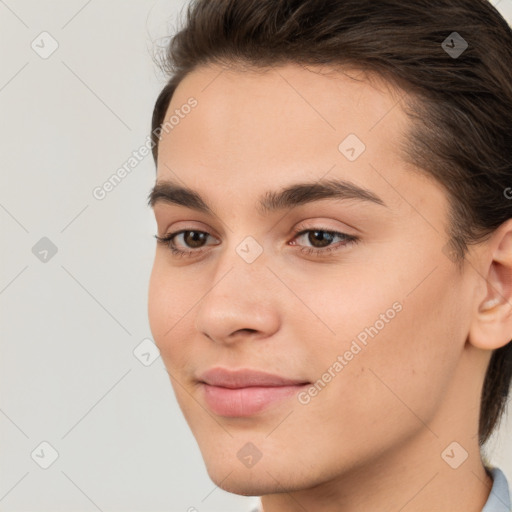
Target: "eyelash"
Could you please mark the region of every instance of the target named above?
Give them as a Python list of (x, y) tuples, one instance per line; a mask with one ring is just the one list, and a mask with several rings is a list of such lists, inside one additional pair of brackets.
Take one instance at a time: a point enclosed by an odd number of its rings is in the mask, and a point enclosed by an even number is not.
[[(355, 243), (359, 242), (359, 237), (343, 233), (322, 228), (311, 228), (302, 230), (301, 226), (294, 232), (293, 239), (308, 233), (318, 231), (326, 233), (330, 235), (342, 237), (344, 241), (343, 243), (334, 247), (330, 245), (322, 249), (307, 247), (301, 247), (300, 253), (322, 257)], [(184, 233), (193, 232), (209, 235), (209, 233), (203, 231), (191, 229), (185, 230), (185, 229), (170, 233), (162, 237), (154, 235), (158, 243), (167, 245), (173, 256), (180, 257), (194, 257), (204, 252), (204, 248), (192, 250), (186, 250), (178, 249), (172, 240), (177, 236)]]

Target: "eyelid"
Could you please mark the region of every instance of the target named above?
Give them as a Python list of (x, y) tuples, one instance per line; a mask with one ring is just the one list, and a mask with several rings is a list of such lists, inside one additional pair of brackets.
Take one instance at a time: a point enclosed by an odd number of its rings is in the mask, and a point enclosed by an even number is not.
[(209, 224), (204, 222), (198, 221), (192, 221), (184, 219), (180, 220), (173, 220), (169, 223), (169, 219), (164, 219), (160, 224), (157, 220), (157, 226), (161, 225), (163, 229), (158, 228), (158, 231), (163, 233), (162, 237), (172, 233), (176, 233), (186, 231), (192, 231), (205, 232), (214, 237), (219, 238), (216, 234), (218, 232)]
[(342, 227), (328, 227), (324, 221), (314, 221), (308, 220), (300, 223), (293, 228), (291, 232), (292, 235), (297, 236), (301, 231), (322, 230), (320, 231), (334, 232), (339, 234), (343, 234), (349, 236), (358, 237), (359, 235), (358, 230), (344, 223)]

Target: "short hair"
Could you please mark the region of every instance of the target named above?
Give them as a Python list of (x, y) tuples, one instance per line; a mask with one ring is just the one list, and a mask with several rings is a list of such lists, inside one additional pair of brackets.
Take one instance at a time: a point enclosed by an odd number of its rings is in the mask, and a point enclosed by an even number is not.
[[(512, 215), (512, 174), (512, 30), (497, 10), (485, 0), (192, 0), (187, 8), (185, 23), (169, 41), (161, 66), (169, 78), (154, 106), (151, 134), (155, 164), (158, 156), (159, 133), (168, 107), (176, 87), (186, 75), (201, 65), (217, 64), (234, 68), (261, 70), (289, 63), (357, 69), (368, 75), (380, 77), (399, 91), (404, 91), (404, 110), (411, 120), (410, 131), (400, 147), (403, 158), (440, 183), (446, 191), (449, 202), (449, 230), (446, 254), (461, 268), (469, 245), (484, 240)], [(499, 423), (506, 406), (512, 375), (512, 342), (492, 352), (481, 393), (479, 428), (479, 444), (483, 445)], [(460, 55), (449, 52), (456, 39)]]

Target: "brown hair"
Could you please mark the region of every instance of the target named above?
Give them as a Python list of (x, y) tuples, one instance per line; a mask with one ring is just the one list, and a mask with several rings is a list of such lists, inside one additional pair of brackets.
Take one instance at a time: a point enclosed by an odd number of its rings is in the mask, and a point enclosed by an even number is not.
[[(448, 193), (450, 204), (448, 255), (461, 267), (469, 245), (483, 240), (512, 215), (512, 200), (508, 199), (506, 191), (512, 184), (512, 30), (496, 9), (485, 0), (192, 0), (186, 13), (186, 23), (172, 38), (166, 50), (163, 67), (170, 78), (156, 101), (152, 121), (153, 158), (157, 162), (159, 133), (173, 93), (182, 79), (196, 67), (207, 64), (239, 65), (262, 69), (287, 63), (307, 65), (345, 66), (385, 78), (386, 82), (405, 92), (404, 109), (411, 119), (411, 133), (402, 143), (403, 157), (442, 184)], [(498, 424), (505, 408), (512, 377), (512, 342), (493, 352), (482, 389), (479, 429), (479, 444), (484, 444)], [(449, 54), (449, 48), (455, 45), (453, 32), (457, 32), (469, 46), (459, 55)]]

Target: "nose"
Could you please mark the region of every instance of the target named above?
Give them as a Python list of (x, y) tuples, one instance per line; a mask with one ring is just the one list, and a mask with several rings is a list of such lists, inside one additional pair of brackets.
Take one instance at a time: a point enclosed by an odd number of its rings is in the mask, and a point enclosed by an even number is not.
[(206, 292), (199, 304), (194, 311), (195, 316), (194, 323), (196, 329), (214, 342), (226, 344), (232, 344), (245, 339), (261, 339), (269, 337), (279, 329), (280, 322), (279, 305), (279, 296), (275, 277), (267, 267), (265, 258), (261, 257), (251, 263), (245, 261), (233, 250), (231, 255), (222, 255), (223, 261), (212, 274), (213, 278), (208, 283)]

